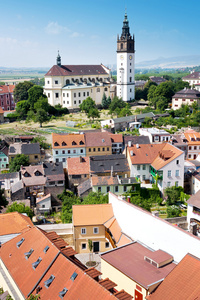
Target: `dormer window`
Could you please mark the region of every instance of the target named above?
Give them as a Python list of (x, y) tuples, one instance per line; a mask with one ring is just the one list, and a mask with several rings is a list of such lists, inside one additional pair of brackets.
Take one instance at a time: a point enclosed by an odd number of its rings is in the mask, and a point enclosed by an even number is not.
[(43, 253), (47, 253), (48, 249), (49, 251), (49, 246), (46, 246), (43, 251), (45, 252)]
[(59, 296), (62, 300), (63, 298), (67, 292), (68, 290), (69, 289), (65, 288), (60, 292), (59, 291)]
[(78, 275), (76, 272), (74, 272), (71, 277), (70, 279), (73, 281), (75, 280)]
[(19, 242), (18, 241), (16, 245), (17, 247), (18, 248), (21, 246), (25, 239), (23, 237)]
[(76, 145), (78, 144), (74, 141), (73, 140), (72, 145)]
[(56, 142), (55, 141), (54, 146), (58, 146), (60, 145)]
[(84, 141), (83, 143), (82, 139), (79, 143), (79, 145), (84, 145)]
[(24, 177), (30, 177), (30, 174), (27, 172), (25, 172), (24, 175)]
[(35, 174), (35, 176), (41, 176), (41, 173), (38, 171), (36, 171)]
[(43, 259), (39, 257), (37, 261), (33, 263), (32, 264), (33, 269), (36, 269), (39, 264), (42, 260)]
[(31, 248), (29, 252), (24, 253), (26, 259), (28, 259), (30, 257), (34, 250)]
[(62, 146), (66, 146), (67, 145), (63, 140), (62, 145)]
[(51, 284), (55, 278), (54, 274), (53, 276), (52, 274), (49, 279), (44, 282), (45, 287), (48, 288)]

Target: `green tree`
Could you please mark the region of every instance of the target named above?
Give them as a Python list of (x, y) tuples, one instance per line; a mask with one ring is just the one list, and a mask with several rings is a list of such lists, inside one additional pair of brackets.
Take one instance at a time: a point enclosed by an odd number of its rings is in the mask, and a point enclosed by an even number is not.
[(32, 87), (33, 87), (34, 84), (29, 81), (23, 81), (25, 82), (21, 82), (16, 85), (14, 91), (14, 98), (15, 102), (17, 102), (23, 100), (28, 100), (28, 90)]
[(41, 108), (37, 110), (34, 120), (34, 122), (38, 122), (40, 125), (41, 128), (43, 126), (41, 125), (49, 120), (49, 118), (48, 113), (43, 109)]
[(58, 195), (58, 197), (62, 202), (62, 204), (61, 219), (63, 223), (71, 223), (72, 221), (72, 205), (81, 204), (80, 198), (76, 196), (73, 192), (69, 191), (64, 191), (63, 193)]
[(34, 105), (40, 98), (41, 97), (47, 98), (45, 97), (47, 96), (43, 94), (43, 88), (39, 86), (35, 85), (29, 89), (28, 92), (28, 102), (30, 106), (30, 109), (34, 110)]
[(26, 118), (28, 112), (30, 108), (30, 106), (27, 100), (22, 100), (18, 102), (16, 106), (16, 112), (19, 120), (21, 120), (25, 118)]
[(164, 111), (168, 106), (168, 102), (167, 98), (163, 97), (164, 96), (160, 96), (155, 98), (157, 99), (156, 103), (156, 109), (160, 111)]
[(87, 97), (80, 105), (79, 108), (80, 106), (81, 111), (83, 111), (88, 114), (90, 109), (92, 108), (96, 108), (96, 106), (95, 102), (91, 97)]
[(3, 207), (7, 207), (5, 206), (9, 203), (8, 202), (5, 197), (4, 194), (4, 189), (1, 189), (0, 187), (0, 211)]
[(33, 214), (34, 216), (33, 212), (30, 207), (24, 205), (26, 204), (22, 203), (19, 203), (15, 202), (13, 203), (7, 207), (6, 213), (13, 212), (18, 211), (16, 212), (22, 213), (26, 213), (32, 220)]
[(155, 97), (155, 93), (156, 87), (155, 85), (151, 85), (148, 91), (147, 98), (149, 101), (149, 105), (155, 106), (153, 107), (156, 108), (156, 104), (155, 103), (152, 99), (156, 98)]
[(92, 258), (91, 258), (93, 254), (92, 252), (93, 248), (93, 243), (91, 239), (89, 239), (88, 242), (88, 246), (90, 253), (89, 258), (90, 256), (89, 260), (91, 263)]
[(109, 106), (109, 110), (110, 114), (112, 114), (116, 112), (116, 109), (121, 109), (125, 107), (126, 105), (126, 104), (122, 99), (117, 97), (116, 95), (112, 100)]
[(31, 294), (26, 300), (37, 300), (41, 299), (40, 296), (41, 295), (35, 295)]
[(91, 192), (83, 199), (82, 204), (101, 204), (108, 203), (108, 194), (104, 194), (97, 192), (99, 193), (93, 192)]
[(43, 136), (37, 136), (39, 137), (35, 137), (32, 141), (31, 143), (39, 143), (41, 148), (45, 149), (49, 149), (50, 148), (50, 144), (46, 143), (46, 138)]
[(18, 172), (20, 170), (21, 166), (28, 166), (29, 164), (29, 157), (26, 155), (22, 154), (18, 154), (10, 161), (9, 166), (9, 172)]
[(102, 103), (102, 107), (103, 109), (107, 109), (108, 107), (106, 94), (104, 93), (103, 92)]
[(69, 113), (69, 111), (66, 107), (62, 107), (60, 104), (56, 104), (58, 105), (55, 105), (55, 107), (53, 107), (49, 105), (49, 114), (59, 116), (61, 116)]
[(97, 107), (93, 108), (95, 107), (91, 108), (87, 114), (88, 119), (89, 118), (92, 118), (94, 121), (94, 118), (100, 118), (100, 114)]
[(181, 210), (178, 206), (172, 205), (173, 206), (168, 206), (167, 209), (167, 218), (172, 218), (181, 216)]
[(164, 190), (164, 194), (167, 198), (166, 202), (168, 206), (169, 205), (172, 205), (176, 203), (178, 201), (179, 201), (181, 194), (184, 190), (182, 187), (178, 187), (172, 186), (173, 187), (168, 187)]
[(187, 88), (189, 88), (189, 83), (181, 80), (177, 80), (179, 81), (176, 81), (175, 86), (175, 92), (181, 91), (182, 90), (186, 87)]
[(158, 85), (155, 90), (154, 95), (155, 97), (160, 96), (165, 97), (168, 101), (169, 102), (171, 101), (172, 97), (175, 93), (175, 87), (174, 83), (170, 82), (172, 81), (167, 81), (165, 82), (164, 82)]
[(107, 101), (107, 106), (108, 108), (111, 102), (111, 100), (110, 96), (108, 96)]
[(119, 113), (119, 117), (123, 117), (132, 115), (132, 110), (131, 112), (130, 106), (127, 102), (126, 105), (126, 106), (121, 109)]
[(46, 97), (42, 96), (38, 99), (38, 101), (34, 103), (34, 111), (36, 111), (40, 109), (42, 109), (46, 111), (47, 112), (49, 112), (50, 104), (49, 106), (48, 99)]

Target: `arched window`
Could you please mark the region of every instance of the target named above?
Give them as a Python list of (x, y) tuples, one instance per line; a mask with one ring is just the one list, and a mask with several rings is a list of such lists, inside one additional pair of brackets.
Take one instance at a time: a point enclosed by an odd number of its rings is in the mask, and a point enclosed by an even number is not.
[(66, 81), (66, 85), (70, 84), (70, 80), (68, 78)]

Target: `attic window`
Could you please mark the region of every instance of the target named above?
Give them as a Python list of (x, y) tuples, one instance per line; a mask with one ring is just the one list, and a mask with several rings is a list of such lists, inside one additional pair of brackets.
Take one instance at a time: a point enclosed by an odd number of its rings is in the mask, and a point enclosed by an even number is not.
[(43, 251), (45, 252), (43, 253), (47, 253), (48, 249), (49, 251), (49, 246), (46, 246)]
[(105, 139), (102, 139), (103, 144), (105, 141)]
[(59, 296), (62, 300), (63, 298), (67, 292), (69, 290), (66, 288), (62, 288), (64, 289), (60, 292), (59, 291)]
[(62, 145), (62, 146), (66, 146), (67, 145), (63, 140)]
[(31, 248), (29, 252), (24, 253), (26, 259), (28, 259), (30, 257), (34, 250)]
[(83, 141), (81, 140), (79, 143), (79, 145), (84, 145)]
[(25, 172), (24, 175), (24, 177), (30, 177), (30, 174), (27, 172)]
[(48, 288), (51, 284), (55, 278), (54, 274), (53, 276), (52, 274), (49, 279), (44, 282), (45, 287)]
[(42, 174), (38, 171), (36, 171), (35, 174), (35, 176), (40, 176)]
[(72, 145), (76, 145), (78, 144), (74, 141), (73, 140)]
[(195, 138), (191, 138), (191, 141), (195, 141)]
[(75, 280), (78, 275), (76, 272), (74, 272), (71, 277), (70, 279), (73, 281)]
[(36, 269), (39, 264), (42, 260), (43, 259), (39, 257), (37, 261), (33, 263), (32, 264), (33, 269)]
[(18, 248), (21, 246), (25, 239), (23, 237), (19, 242), (18, 241), (16, 245), (17, 247)]
[(54, 146), (58, 146), (60, 145), (56, 142), (55, 141)]
[(119, 162), (116, 162), (115, 165), (120, 165)]

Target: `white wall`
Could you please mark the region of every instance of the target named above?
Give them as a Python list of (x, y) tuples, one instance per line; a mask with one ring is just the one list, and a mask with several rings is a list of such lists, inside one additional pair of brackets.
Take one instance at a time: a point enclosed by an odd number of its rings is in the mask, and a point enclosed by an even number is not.
[(175, 261), (179, 262), (188, 252), (200, 258), (200, 239), (185, 231), (171, 224), (164, 220), (157, 217), (153, 216), (148, 212), (123, 200), (118, 199), (116, 195), (109, 193), (109, 203), (112, 203), (113, 211), (116, 218), (122, 231), (129, 236), (134, 240), (138, 240), (155, 250), (161, 249), (167, 252), (173, 256)]

